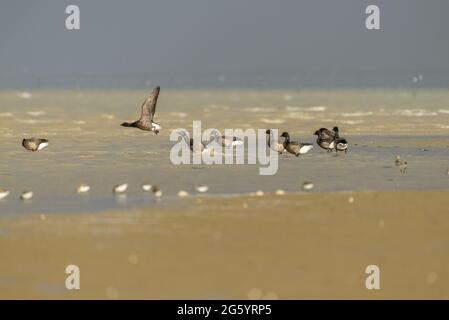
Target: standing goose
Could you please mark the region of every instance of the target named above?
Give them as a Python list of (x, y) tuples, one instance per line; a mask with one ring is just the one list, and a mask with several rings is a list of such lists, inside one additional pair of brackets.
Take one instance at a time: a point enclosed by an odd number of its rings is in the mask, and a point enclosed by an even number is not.
[(275, 142), (274, 135), (271, 129), (269, 129), (265, 132), (268, 136), (268, 141), (267, 139), (268, 147), (269, 147), (273, 150), (281, 154), (285, 151), (284, 144), (276, 141)]
[(337, 126), (336, 125), (333, 129), (333, 131), (335, 135), (334, 145), (336, 152), (341, 151), (345, 151), (343, 152), (347, 153), (348, 144), (347, 140), (339, 136), (339, 130)]
[(131, 123), (125, 122), (121, 124), (121, 126), (128, 127), (135, 127), (141, 129), (141, 130), (152, 131), (157, 135), (161, 129), (161, 126), (155, 122), (153, 122), (153, 118), (155, 113), (158, 96), (159, 96), (160, 88), (158, 85), (152, 92), (148, 98), (143, 102), (141, 109), (141, 115), (140, 119), (136, 121)]
[(322, 148), (330, 152), (335, 148), (334, 139), (335, 141), (335, 132), (329, 130), (325, 128), (320, 128), (319, 130), (315, 131), (314, 135), (317, 135), (317, 144)]
[(222, 135), (219, 134), (219, 132), (214, 130), (211, 137), (211, 140), (214, 140), (223, 147), (234, 146), (242, 145), (243, 143), (244, 142), (240, 139), (234, 136), (230, 137)]
[(201, 141), (198, 142), (193, 139), (194, 138), (189, 138), (185, 132), (184, 131), (180, 131), (179, 134), (184, 140), (185, 142), (189, 144), (190, 150), (195, 153), (201, 153), (207, 148), (203, 142)]
[(286, 150), (290, 153), (294, 154), (298, 156), (301, 154), (305, 154), (313, 148), (313, 145), (309, 143), (302, 143), (290, 141), (290, 136), (288, 132), (285, 132), (280, 136), (285, 138), (283, 145), (285, 149)]
[(45, 148), (49, 145), (49, 141), (46, 139), (40, 139), (36, 138), (32, 137), (34, 138), (24, 139), (22, 141), (22, 145), (25, 149), (35, 152), (33, 151), (38, 151), (43, 149)]

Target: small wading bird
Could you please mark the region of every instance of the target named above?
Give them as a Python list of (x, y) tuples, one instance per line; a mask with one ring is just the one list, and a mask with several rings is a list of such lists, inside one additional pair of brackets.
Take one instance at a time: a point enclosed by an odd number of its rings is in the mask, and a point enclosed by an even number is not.
[(143, 102), (141, 109), (141, 115), (140, 119), (131, 123), (127, 122), (122, 123), (121, 126), (128, 127), (133, 127), (138, 128), (142, 130), (151, 131), (157, 135), (161, 129), (161, 126), (155, 122), (153, 122), (153, 118), (155, 113), (156, 107), (157, 102), (160, 90), (158, 85), (152, 92), (148, 98)]
[(399, 169), (401, 173), (405, 174), (407, 167), (407, 161), (401, 160), (399, 155), (397, 155), (395, 161), (395, 166)]
[(290, 136), (288, 132), (285, 132), (280, 136), (285, 138), (283, 145), (285, 149), (286, 150), (290, 153), (291, 153), (297, 156), (304, 154), (305, 154), (313, 148), (313, 145), (309, 143), (302, 143), (290, 141)]
[(35, 152), (33, 151), (38, 151), (43, 149), (45, 148), (49, 145), (49, 141), (46, 139), (39, 139), (32, 137), (34, 138), (24, 139), (22, 141), (22, 145), (25, 149)]

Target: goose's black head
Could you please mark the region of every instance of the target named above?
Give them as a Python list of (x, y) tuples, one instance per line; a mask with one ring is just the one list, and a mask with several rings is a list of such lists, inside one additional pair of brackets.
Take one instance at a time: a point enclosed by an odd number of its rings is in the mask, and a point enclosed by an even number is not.
[(339, 131), (339, 129), (336, 125), (333, 129), (334, 132), (338, 133)]
[(125, 122), (124, 121), (121, 125), (121, 126), (126, 127), (130, 127), (131, 125), (131, 123)]
[(316, 136), (320, 135), (321, 131), (320, 133), (320, 130), (316, 130), (314, 134), (314, 135), (318, 135)]
[(287, 139), (291, 138), (290, 137), (288, 132), (283, 132), (281, 136), (282, 137), (283, 137)]
[(271, 129), (267, 129), (269, 130), (266, 130), (266, 134), (271, 134)]

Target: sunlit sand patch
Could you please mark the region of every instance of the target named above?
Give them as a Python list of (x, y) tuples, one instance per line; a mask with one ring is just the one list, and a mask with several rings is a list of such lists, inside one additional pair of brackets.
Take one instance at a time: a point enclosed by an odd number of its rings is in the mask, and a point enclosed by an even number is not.
[(0, 118), (6, 118), (11, 117), (14, 115), (10, 112), (3, 112), (5, 113), (0, 113)]
[(108, 120), (113, 120), (117, 117), (115, 115), (111, 114), (101, 114), (100, 117), (101, 119)]
[(445, 114), (449, 114), (449, 110), (447, 109), (440, 109), (439, 108), (438, 113)]
[(342, 113), (342, 116), (347, 117), (360, 117), (373, 115), (373, 112), (366, 112), (356, 111), (358, 112), (346, 113)]
[(46, 114), (45, 111), (42, 111), (38, 110), (36, 111), (29, 111), (28, 110), (27, 115), (35, 117), (41, 116)]
[(435, 126), (442, 129), (449, 129), (449, 125), (440, 124), (436, 124)]
[(301, 112), (290, 112), (286, 114), (285, 114), (284, 118), (293, 119), (298, 119), (307, 120), (314, 119), (315, 117), (311, 115)]
[(242, 110), (249, 112), (254, 112), (258, 113), (263, 112), (272, 112), (276, 111), (276, 108), (262, 107), (247, 107), (249, 108), (245, 108)]
[(325, 106), (314, 106), (308, 107), (292, 106), (288, 105), (284, 108), (288, 111), (298, 111), (317, 112), (323, 112), (327, 110), (327, 107)]
[(395, 113), (403, 116), (411, 116), (409, 117), (416, 116), (435, 116), (439, 114), (436, 112), (431, 112), (424, 109), (404, 109), (406, 110), (401, 110)]
[(184, 118), (187, 117), (187, 113), (181, 112), (171, 112), (170, 115), (176, 117)]
[(20, 92), (19, 94), (18, 92), (18, 97), (25, 99), (30, 99), (32, 98), (32, 94), (29, 92)]
[(285, 120), (276, 118), (274, 119), (261, 118), (263, 119), (259, 120), (264, 123), (271, 124), (281, 124), (285, 122)]
[(306, 111), (321, 112), (323, 112), (327, 110), (327, 107), (325, 106), (313, 106), (306, 108)]
[(86, 121), (80, 120), (75, 120), (71, 122), (74, 124), (81, 125), (87, 124), (86, 123)]
[(342, 121), (341, 122), (341, 123), (349, 125), (355, 125), (360, 124), (365, 122), (361, 120), (344, 120)]
[(230, 106), (225, 105), (221, 105), (211, 104), (204, 107), (205, 110), (209, 109), (210, 111), (210, 109), (217, 110), (229, 110), (230, 108)]
[(60, 119), (44, 120), (26, 119), (15, 119), (16, 122), (24, 124), (53, 124), (62, 122), (62, 120)]

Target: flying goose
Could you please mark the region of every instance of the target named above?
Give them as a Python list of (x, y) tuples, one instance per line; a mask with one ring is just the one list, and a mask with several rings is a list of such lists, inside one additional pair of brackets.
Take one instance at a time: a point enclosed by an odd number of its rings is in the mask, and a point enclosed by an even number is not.
[(288, 132), (283, 132), (281, 136), (285, 138), (283, 145), (285, 149), (286, 150), (290, 153), (295, 154), (297, 157), (301, 154), (305, 154), (313, 148), (313, 145), (309, 143), (302, 143), (290, 141), (290, 136)]
[(345, 151), (343, 152), (347, 153), (348, 144), (347, 140), (339, 136), (339, 130), (337, 126), (336, 125), (333, 129), (334, 135), (335, 133), (334, 147), (337, 153), (339, 151)]
[(274, 135), (271, 129), (269, 129), (265, 132), (268, 136), (268, 140), (267, 142), (269, 147), (273, 150), (281, 154), (285, 151), (284, 144), (282, 143), (280, 143), (274, 140)]
[(334, 139), (335, 141), (335, 132), (327, 129), (325, 128), (320, 128), (319, 130), (315, 131), (314, 135), (317, 135), (317, 144), (322, 148), (330, 152), (335, 148)]
[(141, 109), (141, 115), (140, 119), (131, 123), (127, 122), (122, 123), (121, 126), (128, 127), (135, 127), (141, 129), (141, 130), (152, 131), (157, 135), (161, 129), (161, 126), (155, 122), (153, 122), (153, 118), (155, 113), (158, 96), (159, 96), (160, 88), (158, 85), (152, 92), (148, 98), (143, 102)]
[(22, 145), (25, 149), (35, 152), (33, 151), (38, 151), (43, 149), (45, 148), (49, 145), (49, 141), (46, 139), (40, 139), (36, 138), (32, 137), (34, 138), (24, 139), (22, 141)]

